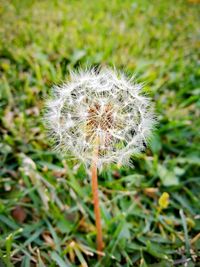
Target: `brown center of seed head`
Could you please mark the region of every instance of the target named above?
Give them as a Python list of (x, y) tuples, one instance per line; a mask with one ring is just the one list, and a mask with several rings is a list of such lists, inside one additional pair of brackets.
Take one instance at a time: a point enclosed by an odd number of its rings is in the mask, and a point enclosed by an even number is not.
[(89, 108), (88, 113), (87, 125), (89, 136), (93, 135), (98, 130), (102, 130), (100, 131), (106, 132), (114, 126), (114, 119), (113, 114), (112, 105), (109, 104), (105, 105), (101, 105), (97, 103), (95, 104)]

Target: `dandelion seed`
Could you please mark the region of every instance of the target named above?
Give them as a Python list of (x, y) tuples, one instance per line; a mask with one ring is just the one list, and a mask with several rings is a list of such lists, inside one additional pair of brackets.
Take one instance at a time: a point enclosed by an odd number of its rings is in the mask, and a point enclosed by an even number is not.
[(48, 101), (45, 119), (50, 133), (56, 144), (56, 149), (63, 153), (70, 153), (82, 161), (87, 167), (91, 166), (93, 198), (95, 209), (96, 223), (97, 229), (98, 249), (101, 253), (103, 247), (100, 220), (100, 214), (98, 201), (97, 176), (97, 169), (101, 169), (106, 165), (112, 163), (116, 163), (120, 165), (129, 164), (131, 155), (138, 153), (144, 150), (152, 131), (155, 122), (152, 105), (149, 99), (141, 93), (142, 86), (135, 83), (133, 78), (129, 79), (123, 74), (119, 73), (107, 68), (102, 68), (97, 71), (93, 69), (85, 71), (73, 72), (69, 81), (60, 86), (53, 87), (53, 95), (52, 99)]
[(61, 86), (55, 86), (53, 89), (53, 98), (47, 104), (47, 111), (45, 118), (50, 132), (56, 144), (56, 149), (64, 153), (70, 153), (84, 162), (87, 166), (91, 164), (96, 138), (99, 138), (98, 168), (100, 169), (105, 165), (113, 162), (123, 164), (129, 162), (129, 157), (135, 153), (142, 151), (145, 147), (155, 122), (151, 104), (148, 98), (141, 94), (141, 85), (136, 84), (131, 80), (125, 77), (123, 74), (117, 73), (109, 69), (103, 69), (97, 72), (93, 69), (88, 71), (83, 71), (71, 74), (71, 80)]

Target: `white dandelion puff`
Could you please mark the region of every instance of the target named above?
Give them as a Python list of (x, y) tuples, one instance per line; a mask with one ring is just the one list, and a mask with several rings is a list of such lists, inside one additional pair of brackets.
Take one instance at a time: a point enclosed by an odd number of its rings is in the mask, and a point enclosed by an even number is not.
[(129, 79), (122, 73), (118, 73), (108, 68), (97, 70), (93, 69), (85, 71), (73, 72), (69, 81), (60, 86), (53, 87), (53, 98), (47, 102), (47, 111), (45, 117), (49, 130), (56, 144), (56, 149), (64, 153), (70, 153), (81, 160), (88, 165), (92, 162), (93, 152), (98, 137), (98, 167), (101, 168), (102, 166), (113, 162), (123, 164), (128, 162), (132, 154), (137, 153), (143, 150), (151, 135), (155, 120), (152, 105), (149, 98), (143, 95), (141, 91), (142, 87), (141, 84), (136, 84), (133, 78)]

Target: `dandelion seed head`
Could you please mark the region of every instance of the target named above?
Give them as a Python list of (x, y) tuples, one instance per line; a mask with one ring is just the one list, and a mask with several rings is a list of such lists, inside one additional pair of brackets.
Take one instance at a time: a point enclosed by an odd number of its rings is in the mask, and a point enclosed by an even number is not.
[(63, 153), (70, 153), (81, 160), (86, 164), (90, 164), (93, 156), (93, 152), (97, 144), (96, 140), (98, 140), (98, 167), (101, 168), (102, 166), (113, 162), (121, 164), (128, 164), (131, 155), (138, 153), (144, 149), (152, 132), (155, 121), (152, 105), (149, 98), (141, 94), (142, 85), (135, 83), (134, 78), (129, 79), (122, 73), (117, 72), (107, 68), (97, 70), (93, 69), (71, 73), (70, 80), (62, 85), (53, 87), (53, 93), (52, 97), (47, 103), (47, 107), (45, 115), (45, 121), (49, 131), (55, 142), (55, 148)]

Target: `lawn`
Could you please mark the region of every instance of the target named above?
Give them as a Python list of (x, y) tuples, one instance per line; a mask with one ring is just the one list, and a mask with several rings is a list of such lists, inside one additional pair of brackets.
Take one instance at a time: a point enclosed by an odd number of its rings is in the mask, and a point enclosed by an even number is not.
[[(160, 0), (115, 0), (111, 1), (37, 0), (0, 0), (0, 7), (0, 139), (0, 266), (39, 267), (71, 267), (75, 266), (90, 267), (122, 267), (134, 266), (143, 267), (200, 266), (200, 201), (199, 197), (200, 183), (200, 55), (199, 26), (200, 2), (193, 0), (164, 1)], [(78, 160), (72, 160), (54, 151), (48, 138), (43, 123), (44, 104), (53, 85), (61, 83), (68, 78), (70, 70), (100, 65), (113, 66), (129, 75), (135, 75), (137, 81), (144, 83), (144, 90), (154, 100), (158, 123), (154, 135), (147, 150), (136, 157), (132, 157), (133, 167), (110, 166), (99, 174), (99, 183), (105, 254), (98, 262), (96, 250), (96, 237), (90, 180), (84, 168)]]

